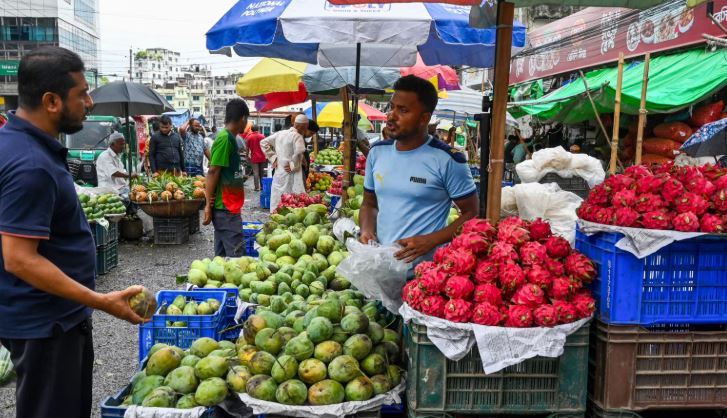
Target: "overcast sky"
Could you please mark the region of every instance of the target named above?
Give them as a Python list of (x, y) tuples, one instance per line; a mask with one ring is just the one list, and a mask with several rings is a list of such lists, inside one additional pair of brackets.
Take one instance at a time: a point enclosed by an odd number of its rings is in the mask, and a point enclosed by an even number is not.
[(205, 48), (205, 34), (219, 19), (225, 13), (235, 4), (237, 0), (209, 0), (205, 1), (179, 0), (100, 0), (101, 72), (105, 75), (117, 74), (121, 76), (127, 74), (129, 62), (128, 53), (130, 46), (135, 50), (161, 47), (180, 52), (185, 63), (211, 64), (216, 75), (249, 70), (258, 60), (254, 58), (216, 56), (209, 54)]

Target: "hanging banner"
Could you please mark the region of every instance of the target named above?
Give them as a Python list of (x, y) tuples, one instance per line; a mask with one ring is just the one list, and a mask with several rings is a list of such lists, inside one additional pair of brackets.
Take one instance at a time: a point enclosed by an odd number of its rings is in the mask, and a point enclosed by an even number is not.
[[(707, 3), (688, 9), (686, 0), (676, 3), (671, 2), (640, 12), (632, 9), (618, 8), (591, 7), (530, 32), (528, 36), (529, 47), (511, 61), (510, 85), (616, 61), (620, 51), (627, 58), (641, 56), (648, 52), (653, 53), (705, 42), (703, 33), (718, 37), (726, 36), (707, 16)], [(727, 26), (727, 0), (714, 0), (714, 18)], [(536, 49), (533, 54), (528, 55), (528, 50)]]

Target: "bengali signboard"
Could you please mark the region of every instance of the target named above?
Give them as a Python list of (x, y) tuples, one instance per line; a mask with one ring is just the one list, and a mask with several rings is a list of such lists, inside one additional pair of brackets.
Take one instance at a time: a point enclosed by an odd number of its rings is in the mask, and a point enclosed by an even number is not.
[[(535, 53), (512, 58), (509, 84), (514, 84), (617, 61), (619, 52), (623, 52), (626, 58), (687, 46), (704, 42), (703, 33), (722, 38), (726, 35), (707, 17), (707, 4), (703, 3), (694, 8), (688, 8), (685, 0), (681, 5), (667, 7), (661, 6), (639, 12), (630, 9), (591, 7), (535, 30), (528, 34), (529, 49), (536, 48)], [(717, 21), (727, 24), (727, 0), (714, 0), (714, 16)]]

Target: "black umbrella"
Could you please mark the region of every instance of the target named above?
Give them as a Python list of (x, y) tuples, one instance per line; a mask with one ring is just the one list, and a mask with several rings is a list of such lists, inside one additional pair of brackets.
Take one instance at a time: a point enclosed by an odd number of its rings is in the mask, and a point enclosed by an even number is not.
[(693, 157), (716, 156), (727, 154), (727, 118), (701, 126), (686, 142), (682, 143), (681, 150)]
[[(173, 107), (160, 95), (152, 89), (142, 84), (123, 81), (116, 81), (93, 90), (90, 94), (94, 102), (91, 114), (123, 117), (126, 123), (126, 135), (130, 140), (130, 125), (128, 121), (130, 115), (158, 115), (168, 111), (174, 111)], [(130, 141), (130, 151), (128, 157), (128, 171), (132, 173), (132, 155), (137, 145)]]

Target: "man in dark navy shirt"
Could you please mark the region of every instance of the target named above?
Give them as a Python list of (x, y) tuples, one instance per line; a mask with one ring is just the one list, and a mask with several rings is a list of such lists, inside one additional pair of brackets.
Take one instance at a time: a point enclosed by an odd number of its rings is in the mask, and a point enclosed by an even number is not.
[(91, 410), (93, 347), (91, 331), (91, 309), (98, 309), (135, 324), (143, 321), (128, 306), (127, 300), (142, 289), (138, 286), (119, 292), (105, 294), (95, 293), (95, 243), (75, 192), (73, 181), (65, 162), (67, 151), (57, 139), (59, 133), (71, 134), (79, 131), (92, 103), (84, 76), (84, 64), (76, 53), (57, 47), (41, 47), (25, 55), (19, 64), (18, 79), (19, 107), (16, 113), (10, 113), (8, 122), (0, 131), (0, 274), (0, 343), (9, 349), (17, 374), (16, 397), (16, 416), (25, 418), (62, 417), (89, 417)]

